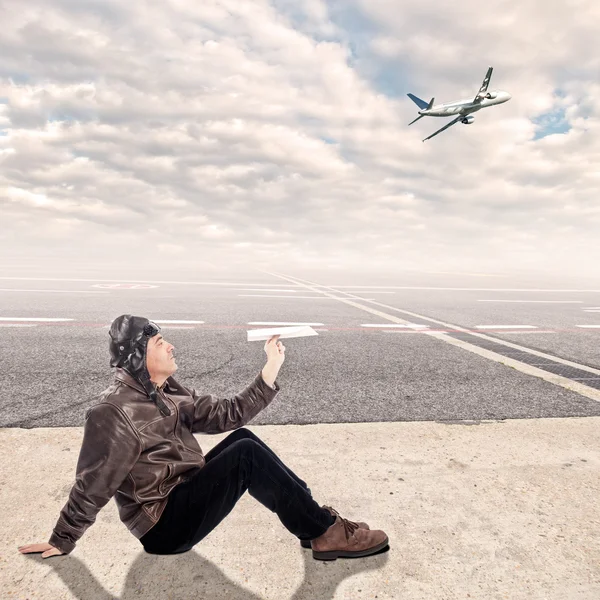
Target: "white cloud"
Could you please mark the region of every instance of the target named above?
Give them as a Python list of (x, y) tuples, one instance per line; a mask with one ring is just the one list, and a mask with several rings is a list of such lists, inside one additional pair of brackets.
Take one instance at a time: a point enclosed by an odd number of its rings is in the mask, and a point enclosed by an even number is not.
[[(156, 261), (214, 255), (224, 260), (297, 265), (399, 265), (438, 269), (482, 269), (516, 265), (571, 269), (579, 258), (600, 258), (598, 192), (600, 159), (598, 57), (588, 50), (595, 43), (599, 9), (590, 0), (574, 9), (542, 10), (538, 2), (441, 5), (430, 0), (401, 8), (389, 1), (372, 0), (333, 6), (319, 0), (200, 3), (174, 0), (149, 7), (106, 1), (82, 4), (73, 0), (29, 1), (25, 10), (14, 0), (7, 0), (0, 11), (4, 25), (0, 35), (0, 140), (0, 207), (12, 226), (0, 233), (0, 252), (36, 257), (48, 239), (66, 257), (79, 251), (106, 262), (147, 241), (149, 228), (161, 234), (149, 252)], [(426, 118), (408, 128), (417, 108), (404, 96), (407, 91), (444, 101), (475, 93), (488, 64), (496, 66), (491, 86), (511, 91), (511, 102), (479, 113), (471, 126), (457, 125), (424, 145), (421, 140), (444, 121)], [(537, 129), (532, 119), (563, 111), (569, 132), (535, 139)], [(369, 34), (344, 26), (343, 10), (362, 15)], [(394, 82), (399, 94), (384, 94), (384, 82)], [(352, 42), (369, 37), (367, 45)]]

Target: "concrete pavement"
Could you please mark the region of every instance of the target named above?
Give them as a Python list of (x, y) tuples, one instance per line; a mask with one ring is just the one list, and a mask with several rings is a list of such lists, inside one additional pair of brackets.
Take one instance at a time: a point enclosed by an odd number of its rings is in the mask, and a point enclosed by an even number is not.
[[(246, 494), (223, 523), (189, 553), (172, 556), (149, 555), (119, 520), (115, 503), (111, 500), (69, 555), (42, 559), (40, 554), (21, 555), (17, 546), (47, 541), (72, 486), (83, 428), (0, 429), (0, 449), (3, 458), (0, 480), (0, 535), (2, 543), (0, 562), (0, 596), (4, 599), (94, 600), (99, 599), (321, 600), (364, 599), (492, 599), (597, 600), (600, 596), (600, 417), (469, 423), (410, 422), (319, 425), (248, 426), (308, 483), (316, 500), (334, 507), (346, 518), (367, 521), (371, 527), (384, 529), (390, 537), (390, 552), (367, 558), (326, 563), (314, 560), (273, 514)], [(226, 435), (197, 437), (205, 453)]]

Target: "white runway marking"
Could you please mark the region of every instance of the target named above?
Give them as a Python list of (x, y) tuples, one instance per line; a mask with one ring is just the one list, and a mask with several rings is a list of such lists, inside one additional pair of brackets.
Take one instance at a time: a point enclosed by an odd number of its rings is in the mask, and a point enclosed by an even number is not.
[(0, 317), (0, 321), (10, 321), (33, 322), (61, 322), (72, 321), (75, 319), (67, 318), (27, 318), (11, 317), (13, 318), (7, 317)]
[(37, 327), (37, 325), (35, 324), (0, 324), (0, 327)]
[(389, 323), (387, 324), (361, 324), (361, 327), (372, 328), (408, 328), (412, 329), (421, 328), (428, 328), (428, 325), (412, 324), (393, 324)]
[[(145, 280), (132, 280), (88, 278), (60, 278), (38, 277), (20, 277), (0, 276), (0, 280), (27, 281), (52, 281), (75, 282), (98, 282), (131, 283), (167, 284), (188, 285), (240, 287), (245, 285), (260, 286), (274, 286), (297, 288), (298, 285), (247, 282), (184, 281), (143, 279)], [(600, 293), (599, 289), (554, 289), (532, 288), (486, 288), (458, 287), (414, 286), (373, 286), (351, 285), (341, 285), (329, 284), (327, 288), (346, 289), (376, 290), (374, 289), (415, 290), (465, 291), (500, 292), (515, 292), (536, 293), (540, 292), (561, 293)]]
[(149, 284), (133, 283), (101, 283), (91, 286), (93, 287), (113, 289), (123, 290), (125, 289), (129, 290), (136, 289), (153, 289), (159, 286)]
[(233, 291), (253, 291), (268, 292), (293, 293), (297, 293), (298, 291), (299, 290), (294, 290), (272, 289), (237, 289)]
[(346, 288), (367, 290), (376, 289), (389, 289), (412, 290), (430, 290), (453, 291), (470, 291), (493, 292), (522, 292), (527, 293), (532, 292), (536, 293), (540, 292), (563, 293), (600, 293), (600, 290), (585, 289), (581, 290), (575, 289), (554, 289), (522, 288), (467, 288), (444, 287), (402, 286), (364, 286), (334, 285), (324, 286), (320, 284), (315, 284), (323, 287), (339, 290)]
[[(369, 290), (369, 294), (395, 294), (395, 292), (383, 291), (375, 291)], [(357, 294), (364, 293), (364, 291), (348, 291), (343, 293), (353, 294)]]
[(577, 327), (584, 328), (590, 328), (594, 329), (596, 328), (600, 328), (600, 325), (577, 325)]
[[(279, 284), (269, 283), (239, 282), (199, 282), (163, 280), (154, 281), (149, 279), (143, 280), (139, 280), (101, 279), (65, 278), (46, 278), (24, 277), (0, 277), (1, 280), (36, 281), (91, 282), (133, 283), (164, 284), (199, 285), (213, 285), (220, 286), (239, 287), (247, 285), (256, 286), (270, 286), (268, 287), (278, 286)], [(286, 284), (281, 284), (280, 287), (299, 287)]]
[(563, 303), (561, 304), (570, 303), (583, 303), (583, 301), (575, 301), (571, 300), (567, 301), (559, 300), (512, 300), (490, 299), (480, 299), (479, 302), (492, 302), (515, 303)]
[(537, 329), (537, 327), (529, 325), (481, 325), (476, 327), (476, 329), (484, 329), (482, 330), (489, 329)]
[(69, 290), (38, 289), (16, 289), (0, 288), (0, 291), (5, 292), (34, 292), (65, 293), (71, 293), (94, 294), (107, 294), (110, 292), (100, 291), (91, 291)]
[(272, 321), (268, 322), (248, 322), (247, 325), (265, 325), (272, 326), (270, 325), (279, 326), (322, 326), (325, 324), (321, 323), (297, 322), (275, 322)]
[[(562, 376), (551, 373), (528, 365), (519, 361), (455, 338), (443, 333), (431, 331), (423, 331), (422, 333), (489, 359), (512, 367), (519, 371), (542, 379), (596, 401), (600, 401), (600, 391)], [(395, 312), (399, 312), (421, 320), (429, 321), (450, 330), (460, 331), (490, 341), (559, 363), (574, 367), (581, 370), (600, 375), (600, 370), (553, 356), (521, 346), (507, 340), (503, 341), (488, 336), (483, 333), (473, 332), (452, 324), (387, 305), (371, 300), (373, 304)], [(376, 314), (393, 322), (402, 322), (398, 317), (352, 301), (347, 299), (339, 299), (344, 303), (372, 314)], [(276, 273), (268, 273), (271, 275), (303, 286), (307, 289), (314, 291), (324, 291), (322, 285)], [(338, 295), (339, 290), (328, 288)]]
[[(319, 296), (294, 296), (292, 300), (301, 299), (309, 299), (332, 300), (345, 300), (342, 298), (337, 297)], [(240, 293), (239, 297), (250, 297), (273, 298), (283, 298), (290, 299), (293, 297), (285, 296), (263, 295), (255, 294), (257, 295), (241, 295)], [(371, 300), (373, 299), (367, 298), (360, 298), (363, 300)]]
[[(241, 282), (188, 281), (158, 280), (145, 279), (141, 280), (100, 279), (76, 278), (20, 277), (1, 276), (0, 280), (31, 281), (97, 282), (165, 284), (220, 286), (239, 287), (247, 285), (275, 287), (279, 284), (267, 283)], [(532, 292), (583, 293), (600, 293), (599, 289), (549, 289), (507, 288), (471, 288), (467, 287), (457, 288), (452, 287), (396, 286), (330, 285), (327, 288), (374, 290), (376, 289), (423, 290), (463, 291), (502, 292), (523, 292), (528, 293)], [(293, 285), (281, 284), (281, 287), (297, 288), (299, 284)]]
[(155, 323), (176, 324), (203, 324), (204, 322), (205, 321), (187, 320), (168, 320), (156, 319), (152, 319)]
[[(166, 326), (160, 328), (163, 329), (197, 329), (193, 326), (183, 326), (167, 324)], [(105, 329), (110, 329), (111, 325), (106, 325), (102, 327)], [(153, 322), (160, 323), (160, 321), (156, 321), (156, 320)]]
[(499, 331), (495, 333), (502, 334), (516, 335), (527, 334), (553, 334), (557, 333), (556, 331), (540, 330), (524, 330), (520, 331)]
[[(512, 367), (519, 371), (542, 379), (596, 401), (600, 401), (600, 391), (565, 377), (551, 373), (511, 358), (506, 357), (489, 350), (472, 345), (465, 341), (432, 332), (425, 332), (426, 334), (444, 341), (489, 359)], [(566, 363), (577, 368), (591, 372), (600, 373), (599, 371), (568, 361), (545, 355), (554, 362)], [(544, 354), (506, 342), (499, 342), (505, 345), (510, 345), (516, 349), (520, 349), (531, 354), (540, 355)]]

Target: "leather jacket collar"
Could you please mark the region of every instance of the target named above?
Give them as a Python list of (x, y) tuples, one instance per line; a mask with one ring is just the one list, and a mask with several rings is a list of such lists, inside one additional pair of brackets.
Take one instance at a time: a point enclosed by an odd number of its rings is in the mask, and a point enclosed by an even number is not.
[[(142, 385), (123, 368), (117, 367), (116, 372), (115, 379), (129, 386), (146, 395), (148, 395)], [(164, 392), (168, 390), (168, 378), (162, 386), (158, 387), (157, 385), (157, 389)]]

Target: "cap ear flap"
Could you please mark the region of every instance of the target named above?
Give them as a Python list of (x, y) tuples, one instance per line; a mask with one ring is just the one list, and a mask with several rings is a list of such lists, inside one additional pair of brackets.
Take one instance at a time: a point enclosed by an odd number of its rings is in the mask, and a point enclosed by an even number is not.
[(145, 361), (145, 347), (141, 347), (141, 345), (136, 345), (135, 349), (128, 357), (127, 361), (131, 369), (135, 372), (142, 370), (146, 366)]

